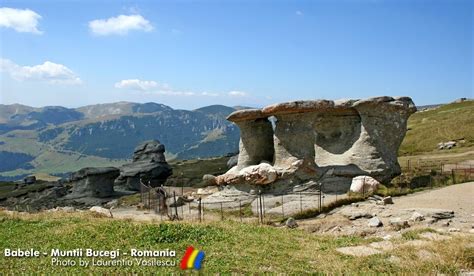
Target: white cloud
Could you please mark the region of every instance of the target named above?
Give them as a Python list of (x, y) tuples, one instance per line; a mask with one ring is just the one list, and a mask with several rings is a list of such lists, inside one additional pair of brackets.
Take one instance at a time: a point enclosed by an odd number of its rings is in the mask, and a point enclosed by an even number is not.
[(40, 15), (33, 11), (28, 9), (1, 8), (0, 9), (0, 26), (2, 27), (11, 28), (18, 32), (27, 32), (37, 34), (42, 34), (42, 32), (37, 28), (38, 20), (42, 18)]
[(48, 82), (54, 84), (81, 84), (82, 82), (80, 78), (71, 70), (65, 66), (61, 64), (54, 63), (49, 61), (44, 62), (43, 64), (31, 66), (21, 66), (7, 59), (0, 58), (0, 71), (8, 73), (12, 78), (18, 81), (27, 81), (31, 80), (36, 81), (43, 81)]
[(239, 97), (246, 97), (250, 96), (245, 92), (241, 91), (231, 91), (227, 93), (203, 92), (199, 92), (182, 90), (174, 89), (169, 85), (165, 83), (164, 84), (151, 80), (130, 79), (127, 79), (114, 83), (115, 88), (128, 90), (137, 91), (146, 95), (178, 96), (209, 97), (217, 97), (221, 98), (230, 97), (234, 98)]
[(103, 36), (108, 35), (126, 35), (130, 31), (135, 30), (139, 30), (148, 32), (154, 29), (149, 21), (140, 15), (135, 14), (133, 15), (120, 15), (116, 17), (112, 17), (107, 19), (100, 19), (94, 20), (89, 22), (89, 27), (92, 33)]
[(201, 95), (206, 96), (213, 97), (217, 97), (221, 95), (218, 93), (206, 92), (202, 92)]
[(227, 94), (230, 96), (237, 97), (245, 97), (249, 95), (245, 92), (241, 91), (231, 91)]
[(128, 89), (146, 91), (153, 89), (157, 87), (158, 87), (158, 83), (154, 81), (150, 81), (135, 79), (129, 79), (125, 80), (122, 80), (114, 84), (116, 88), (124, 89)]

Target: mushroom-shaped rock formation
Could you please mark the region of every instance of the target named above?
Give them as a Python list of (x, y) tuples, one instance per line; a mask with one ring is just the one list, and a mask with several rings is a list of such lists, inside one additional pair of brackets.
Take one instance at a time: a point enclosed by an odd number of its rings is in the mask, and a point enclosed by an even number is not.
[(261, 110), (253, 109), (246, 110), (238, 110), (229, 115), (227, 119), (233, 122), (239, 126), (241, 134), (239, 145), (239, 152), (237, 165), (240, 170), (248, 166), (257, 165), (263, 161), (272, 162), (274, 153), (273, 145), (271, 142), (273, 139), (273, 131), (271, 123), (262, 113)]
[(142, 143), (135, 148), (133, 155), (133, 162), (123, 165), (120, 169), (120, 175), (115, 181), (116, 185), (125, 185), (127, 189), (136, 191), (140, 190), (140, 178), (146, 184), (155, 187), (165, 183), (166, 179), (172, 174), (172, 169), (167, 163), (164, 155), (165, 149), (164, 145), (157, 140), (150, 140)]
[[(296, 185), (315, 180), (322, 182), (325, 192), (348, 192), (353, 177), (360, 175), (370, 176), (381, 182), (386, 182), (400, 174), (400, 167), (397, 161), (397, 151), (405, 135), (408, 117), (417, 110), (410, 97), (377, 97), (363, 100), (342, 100), (334, 101), (324, 100), (298, 101), (276, 104), (261, 109), (239, 110), (229, 115), (228, 120), (237, 124), (241, 132), (240, 149), (237, 165), (225, 174), (217, 177), (217, 183), (223, 185), (232, 184), (239, 188), (248, 190), (264, 183), (267, 191), (291, 190)], [(275, 179), (263, 181), (254, 175), (260, 170), (254, 170), (253, 178), (245, 177), (247, 167), (269, 162), (278, 175)], [(269, 120), (270, 116), (274, 122), (274, 128)], [(266, 167), (265, 172), (270, 171)]]
[(112, 167), (87, 167), (89, 168), (84, 168), (72, 174), (70, 178), (70, 182), (72, 185), (72, 193), (73, 197), (82, 197), (87, 196), (101, 198), (112, 196), (114, 193), (114, 181), (120, 173), (119, 169)]

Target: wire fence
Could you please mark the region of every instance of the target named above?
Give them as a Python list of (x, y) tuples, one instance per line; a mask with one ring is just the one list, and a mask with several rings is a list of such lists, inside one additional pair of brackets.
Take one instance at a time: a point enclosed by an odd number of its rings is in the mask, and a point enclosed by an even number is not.
[(141, 202), (144, 209), (150, 210), (159, 215), (162, 220), (181, 220), (204, 221), (226, 220), (229, 219), (244, 222), (254, 222), (264, 224), (271, 220), (279, 219), (283, 219), (292, 214), (304, 211), (309, 208), (321, 208), (324, 204), (325, 195), (320, 190), (314, 191), (307, 191), (297, 192), (279, 195), (267, 195), (260, 191), (252, 195), (245, 199), (240, 199), (221, 201), (216, 201), (206, 200), (204, 196), (191, 196), (189, 192), (185, 193), (183, 187), (172, 187), (168, 186), (156, 187), (151, 187), (141, 182)]
[[(309, 191), (305, 191), (276, 195), (265, 194), (259, 191), (245, 198), (238, 198), (234, 200), (217, 201), (208, 199), (206, 194), (196, 195), (191, 188), (166, 186), (158, 187), (151, 187), (141, 182), (141, 200), (143, 208), (154, 212), (163, 220), (180, 220), (201, 221), (232, 220), (244, 222), (252, 222), (264, 224), (270, 221), (282, 220), (297, 213), (301, 213), (309, 209), (315, 209), (322, 210), (324, 205), (345, 198), (347, 194), (325, 194), (319, 185), (315, 185), (319, 188)], [(394, 178), (388, 186), (397, 188), (401, 191), (405, 189), (427, 189), (469, 181), (474, 181), (474, 167), (463, 164), (451, 164), (439, 162), (407, 162), (407, 166), (402, 167), (402, 174)], [(369, 195), (364, 191), (363, 196)]]
[(465, 182), (474, 181), (474, 166), (472, 162), (451, 163), (446, 160), (407, 160), (406, 163), (401, 166), (402, 174), (393, 179), (392, 182), (396, 187), (404, 187), (413, 189), (418, 188), (427, 187), (431, 188), (439, 186), (443, 186)]

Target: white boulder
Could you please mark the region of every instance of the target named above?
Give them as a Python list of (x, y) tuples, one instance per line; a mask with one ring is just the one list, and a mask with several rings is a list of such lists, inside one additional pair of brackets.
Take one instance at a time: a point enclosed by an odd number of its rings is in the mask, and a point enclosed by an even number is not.
[(253, 184), (263, 185), (273, 183), (277, 178), (277, 171), (270, 164), (266, 163), (262, 163), (260, 164), (247, 167), (241, 170), (240, 173), (242, 175), (246, 182), (249, 182)]
[(356, 193), (365, 193), (363, 194), (371, 193), (375, 192), (380, 184), (377, 180), (369, 176), (357, 176), (352, 179), (352, 182), (350, 187), (350, 191)]
[(104, 215), (108, 217), (113, 217), (111, 211), (108, 209), (98, 206), (94, 206), (90, 208), (89, 211), (97, 213)]

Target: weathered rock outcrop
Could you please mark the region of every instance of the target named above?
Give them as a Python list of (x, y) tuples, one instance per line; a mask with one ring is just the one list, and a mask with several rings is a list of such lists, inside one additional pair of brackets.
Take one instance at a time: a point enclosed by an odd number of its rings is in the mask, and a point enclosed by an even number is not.
[[(370, 176), (381, 182), (385, 182), (400, 174), (400, 167), (397, 161), (397, 152), (406, 132), (407, 118), (417, 110), (410, 97), (378, 97), (364, 100), (346, 100), (332, 101), (326, 100), (298, 101), (276, 104), (261, 109), (239, 110), (229, 115), (228, 119), (239, 126), (241, 134), (238, 162), (236, 166), (223, 175), (217, 177), (217, 184), (230, 184), (246, 186), (264, 184), (267, 189), (289, 189), (293, 186), (309, 180), (323, 181), (326, 192), (346, 192), (349, 188), (353, 177), (361, 175)], [(270, 183), (254, 176), (250, 179), (235, 176), (242, 176), (247, 167), (263, 163), (271, 163), (278, 176)], [(269, 118), (275, 123), (274, 129)], [(325, 179), (318, 179), (323, 175)]]
[(84, 168), (72, 174), (70, 178), (70, 182), (72, 185), (72, 195), (79, 197), (87, 196), (101, 198), (112, 196), (114, 193), (114, 181), (119, 174), (119, 169), (113, 167), (95, 168), (89, 167), (91, 168)]
[(136, 148), (133, 155), (133, 162), (128, 164), (123, 165), (120, 169), (120, 175), (115, 181), (116, 185), (125, 185), (127, 189), (136, 191), (140, 190), (140, 180), (141, 178), (145, 184), (150, 184), (153, 188), (165, 183), (166, 179), (172, 174), (172, 169), (167, 163), (164, 155), (165, 147), (158, 140), (150, 140), (144, 142), (138, 146)]
[(350, 190), (351, 192), (358, 193), (367, 194), (375, 192), (380, 184), (378, 181), (371, 177), (367, 176), (358, 176), (353, 178), (351, 183)]

